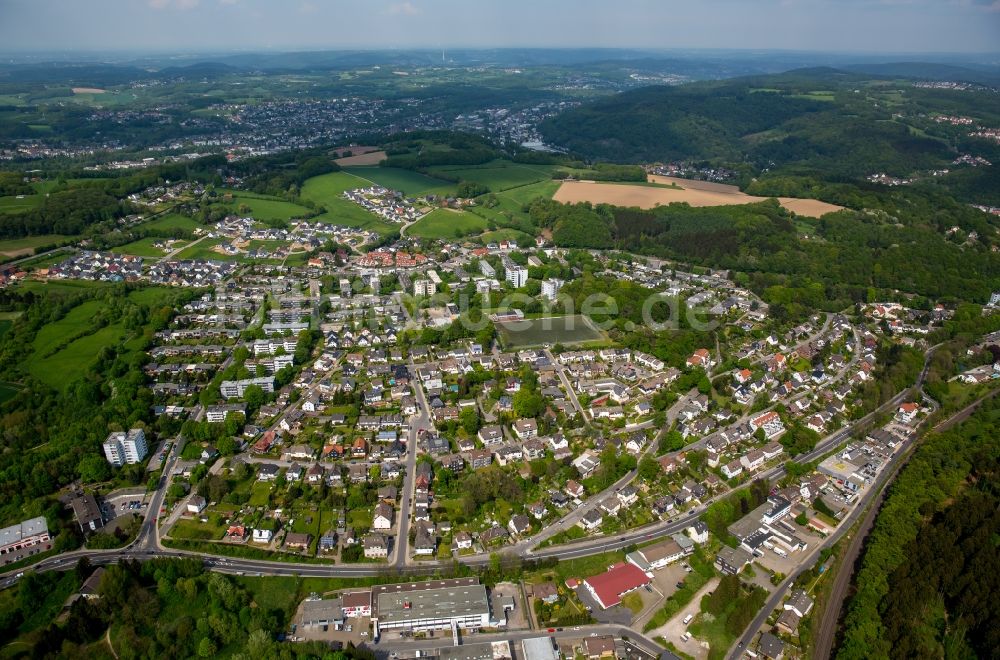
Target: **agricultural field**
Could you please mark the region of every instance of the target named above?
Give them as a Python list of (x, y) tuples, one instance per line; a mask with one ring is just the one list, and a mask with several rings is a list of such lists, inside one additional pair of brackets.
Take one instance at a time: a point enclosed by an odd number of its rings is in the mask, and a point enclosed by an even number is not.
[[(573, 181), (563, 183), (555, 194), (554, 200), (565, 203), (590, 202), (594, 204), (610, 204), (618, 206), (648, 208), (679, 202), (683, 202), (695, 207), (746, 204), (763, 201), (768, 198), (747, 195), (734, 187), (662, 177), (651, 177), (655, 183), (675, 184), (682, 187), (674, 188), (593, 182)], [(843, 207), (816, 200), (787, 198), (783, 197), (778, 200), (787, 209), (797, 214), (814, 217), (841, 210)]]
[(384, 235), (397, 231), (398, 227), (382, 221), (376, 216), (359, 206), (341, 196), (344, 191), (357, 188), (370, 186), (371, 182), (346, 172), (333, 172), (308, 179), (302, 187), (301, 196), (325, 207), (326, 212), (314, 218), (314, 220), (375, 231)]
[(366, 180), (371, 183), (402, 192), (407, 196), (421, 196), (429, 194), (435, 194), (449, 196), (455, 194), (455, 185), (448, 181), (429, 176), (409, 170), (397, 168), (365, 167), (348, 167), (343, 170), (352, 175)]
[(0, 255), (11, 257), (22, 256), (29, 256), (33, 253), (35, 249), (41, 246), (50, 245), (70, 240), (76, 237), (56, 234), (48, 234), (0, 241)]
[(478, 166), (440, 166), (429, 169), (433, 172), (441, 172), (462, 181), (476, 182), (487, 186), (493, 192), (498, 192), (546, 180), (551, 180), (551, 174), (556, 168), (552, 166), (523, 164), (502, 160), (497, 160)]
[(582, 315), (557, 317), (545, 317), (507, 323), (498, 323), (497, 328), (505, 348), (518, 348), (560, 343), (566, 345), (606, 341), (606, 335), (597, 329), (587, 317)]
[(449, 240), (461, 236), (481, 233), (487, 226), (486, 220), (479, 216), (468, 212), (448, 209), (436, 209), (422, 218), (406, 230), (407, 235), (423, 238)]

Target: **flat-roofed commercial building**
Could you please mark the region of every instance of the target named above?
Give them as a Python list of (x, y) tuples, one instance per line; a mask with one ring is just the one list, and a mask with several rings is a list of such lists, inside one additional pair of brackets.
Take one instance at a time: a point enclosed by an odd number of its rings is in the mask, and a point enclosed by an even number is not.
[(500, 621), (494, 620), (491, 614), (490, 600), (485, 586), (480, 584), (476, 578), (462, 578), (458, 579), (376, 586), (372, 588), (373, 604), (372, 621), (376, 628), (376, 636), (379, 630), (424, 630), (457, 628), (480, 628), (506, 625), (506, 617), (502, 616)]
[(513, 657), (510, 642), (506, 641), (491, 642), (468, 644), (463, 644), (459, 646), (445, 647), (438, 650), (439, 660), (509, 660)]
[(559, 654), (552, 637), (536, 637), (522, 640), (521, 644), (522, 648), (522, 657), (526, 660), (559, 660)]
[(27, 549), (50, 542), (50, 538), (46, 518), (42, 516), (30, 519), (14, 525), (0, 529), (0, 563), (8, 563), (8, 561), (16, 561), (22, 557), (33, 554), (42, 548), (31, 551)]

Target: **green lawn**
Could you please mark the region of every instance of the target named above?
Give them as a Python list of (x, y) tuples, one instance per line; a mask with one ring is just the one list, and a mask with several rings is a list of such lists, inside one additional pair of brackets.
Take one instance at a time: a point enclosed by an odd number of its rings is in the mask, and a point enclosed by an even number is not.
[(325, 207), (327, 211), (313, 220), (344, 226), (361, 228), (378, 232), (385, 235), (398, 230), (398, 226), (381, 221), (377, 216), (341, 196), (344, 191), (369, 186), (371, 182), (346, 172), (335, 172), (314, 177), (306, 181), (301, 190), (301, 196)]
[(456, 186), (451, 182), (433, 177), (409, 170), (396, 168), (386, 168), (374, 166), (345, 167), (343, 171), (372, 183), (401, 192), (408, 196), (421, 196), (429, 194), (435, 194), (449, 196), (455, 194)]
[[(155, 258), (163, 257), (168, 253), (161, 249), (153, 246), (154, 243), (165, 243), (166, 239), (149, 237), (141, 239), (125, 245), (115, 248), (115, 251), (124, 254)], [(181, 247), (188, 243), (182, 240), (172, 244), (173, 249)]]
[(174, 538), (198, 540), (216, 540), (220, 539), (224, 536), (226, 529), (224, 525), (219, 526), (213, 525), (209, 515), (209, 523), (203, 523), (199, 520), (187, 519), (178, 520), (170, 530), (170, 536)]
[(461, 235), (479, 234), (486, 229), (487, 223), (482, 217), (466, 212), (447, 209), (436, 209), (422, 218), (407, 230), (407, 234), (420, 238), (449, 240), (454, 239)]
[(498, 192), (532, 183), (551, 180), (551, 173), (555, 168), (551, 166), (523, 164), (504, 160), (497, 160), (478, 166), (445, 166), (430, 168), (432, 172), (446, 173), (449, 177), (456, 177), (460, 180), (480, 183), (487, 186), (493, 192)]
[(20, 198), (16, 195), (8, 196), (0, 196), (0, 213), (18, 213), (30, 210), (40, 205), (43, 199), (42, 195), (38, 194), (34, 195), (25, 195)]
[(251, 487), (251, 494), (248, 503), (251, 506), (266, 506), (268, 503), (269, 497), (272, 487), (271, 483), (261, 482), (256, 482)]

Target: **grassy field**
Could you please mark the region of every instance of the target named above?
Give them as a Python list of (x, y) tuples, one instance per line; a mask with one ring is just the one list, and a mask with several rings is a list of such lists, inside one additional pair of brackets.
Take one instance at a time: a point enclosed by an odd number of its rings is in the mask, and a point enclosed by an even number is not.
[[(97, 300), (89, 300), (75, 307), (61, 319), (43, 326), (36, 334), (32, 346), (33, 352), (22, 361), (30, 375), (57, 389), (72, 381), (95, 362), (100, 351), (105, 347), (119, 345), (129, 336), (122, 322), (98, 328), (94, 328), (94, 319), (105, 303)], [(150, 287), (130, 292), (129, 299), (137, 303), (151, 305), (166, 304), (174, 292), (164, 287)], [(136, 340), (124, 343), (124, 350), (139, 350)]]
[[(228, 238), (218, 238), (214, 239), (206, 239), (191, 245), (183, 250), (177, 255), (177, 259), (195, 259), (225, 261), (250, 262), (268, 264), (280, 264), (282, 260), (274, 259), (249, 259), (246, 254), (227, 254), (213, 250), (214, 246), (230, 242)], [(284, 243), (273, 241), (269, 243), (282, 244)], [(259, 244), (269, 242), (261, 241), (255, 241)]]
[(534, 239), (531, 235), (515, 229), (506, 228), (483, 233), (479, 238), (484, 244), (492, 242), (498, 242), (504, 240), (512, 240), (516, 242), (524, 238)]
[(550, 317), (533, 319), (510, 323), (498, 323), (497, 327), (504, 347), (517, 347), (534, 346), (544, 344), (575, 344), (601, 341), (606, 339), (605, 335), (593, 326), (586, 317), (579, 315), (574, 316)]
[(40, 358), (33, 357), (28, 363), (28, 369), (33, 376), (55, 388), (61, 387), (74, 378), (67, 379), (67, 374), (78, 375), (96, 362), (97, 355), (103, 348), (120, 343), (125, 338), (126, 332), (122, 324), (114, 324), (100, 329), (71, 342), (65, 347), (48, 357)]
[[(166, 239), (158, 238), (143, 238), (128, 244), (115, 248), (115, 251), (124, 254), (146, 257), (157, 258), (165, 256), (168, 253), (152, 244), (159, 242), (163, 243)], [(182, 240), (172, 244), (174, 249), (187, 245), (187, 241)]]
[(179, 229), (186, 232), (190, 232), (197, 228), (204, 226), (193, 219), (179, 214), (172, 213), (160, 217), (142, 224), (141, 227), (145, 229), (156, 230), (168, 230)]
[(17, 393), (19, 388), (18, 388), (11, 384), (0, 382), (0, 404), (5, 402), (14, 397)]
[(341, 196), (345, 190), (369, 186), (370, 182), (346, 172), (335, 172), (314, 177), (306, 181), (302, 188), (301, 196), (324, 206), (328, 210), (314, 220), (345, 226), (361, 228), (378, 232), (384, 235), (397, 231), (398, 227), (382, 221), (375, 215)]
[(235, 213), (240, 205), (246, 205), (251, 209), (250, 213), (256, 220), (265, 221), (287, 221), (293, 218), (301, 218), (309, 215), (313, 212), (306, 207), (274, 197), (270, 197), (236, 190), (220, 190), (219, 193), (231, 193), (233, 197), (232, 207)]
[(550, 166), (522, 164), (504, 160), (497, 160), (478, 166), (444, 166), (431, 168), (431, 172), (440, 172), (463, 181), (480, 183), (487, 186), (493, 192), (499, 192), (537, 182), (551, 180), (551, 173), (555, 168)]
[(486, 229), (487, 223), (482, 217), (463, 211), (455, 211), (447, 209), (436, 209), (422, 218), (407, 230), (407, 234), (420, 238), (450, 240), (462, 235), (478, 234)]
[(353, 167), (345, 168), (344, 171), (375, 184), (401, 192), (408, 196), (420, 196), (430, 194), (435, 194), (448, 196), (455, 194), (456, 186), (448, 181), (436, 178), (412, 171), (398, 168), (383, 168), (375, 166)]
[(18, 213), (33, 209), (42, 203), (43, 195), (25, 195), (20, 198), (16, 196), (0, 196), (0, 213)]
[(76, 237), (65, 235), (53, 234), (51, 235), (41, 235), (0, 241), (0, 254), (12, 254), (21, 252), (27, 250), (32, 250), (40, 246), (48, 245), (62, 242)]

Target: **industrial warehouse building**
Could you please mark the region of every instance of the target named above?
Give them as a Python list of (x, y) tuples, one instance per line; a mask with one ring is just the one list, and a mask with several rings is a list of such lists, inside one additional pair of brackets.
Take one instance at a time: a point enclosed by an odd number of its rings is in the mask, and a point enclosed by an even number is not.
[(506, 612), (513, 607), (513, 601), (501, 604), (502, 610), (497, 617), (493, 615), (490, 598), (485, 586), (480, 584), (476, 577), (415, 583), (382, 585), (372, 588), (372, 622), (375, 627), (375, 639), (384, 630), (420, 630), (497, 627), (506, 625)]

